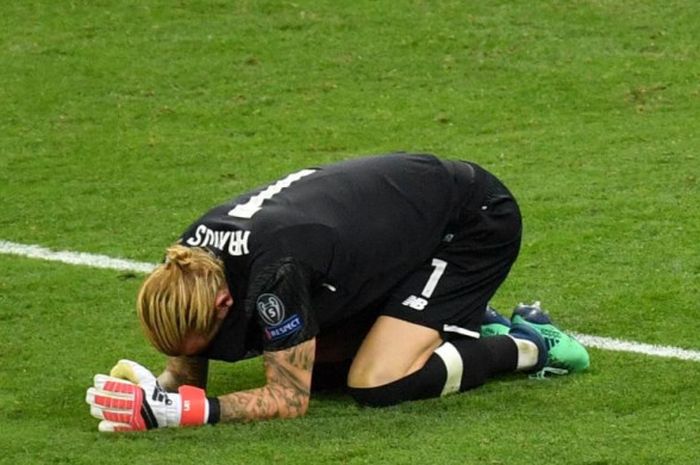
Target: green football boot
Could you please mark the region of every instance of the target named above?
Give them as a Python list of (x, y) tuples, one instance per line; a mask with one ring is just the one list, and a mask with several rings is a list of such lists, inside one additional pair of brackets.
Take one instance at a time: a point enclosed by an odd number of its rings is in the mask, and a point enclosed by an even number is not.
[(483, 317), (480, 330), (481, 337), (487, 337), (501, 335), (507, 335), (511, 328), (511, 322), (490, 305), (487, 305)]
[(573, 337), (554, 326), (548, 314), (541, 309), (539, 301), (529, 305), (519, 304), (515, 309), (511, 318), (512, 326), (527, 325), (537, 331), (543, 337), (547, 350), (547, 358), (544, 366), (534, 375), (541, 378), (549, 374), (555, 374), (560, 375), (584, 371), (589, 367), (590, 361), (588, 353), (584, 346)]

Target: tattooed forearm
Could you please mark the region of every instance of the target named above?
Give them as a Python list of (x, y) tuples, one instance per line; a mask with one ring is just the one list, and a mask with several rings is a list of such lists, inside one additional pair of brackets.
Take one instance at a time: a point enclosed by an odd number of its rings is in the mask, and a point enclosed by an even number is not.
[(288, 349), (276, 352), (265, 352), (264, 357), (267, 383), (264, 387), (252, 390), (232, 393), (219, 398), (221, 407), (221, 421), (246, 421), (279, 417), (284, 418), (289, 418), (305, 415), (309, 402), (311, 380), (315, 349), (315, 340), (313, 339)]
[(181, 357), (169, 357), (166, 366), (166, 370), (158, 377), (159, 381), (164, 388), (169, 391), (175, 391), (179, 386), (186, 385), (192, 385), (205, 388), (206, 386), (208, 371), (208, 360), (204, 358), (183, 356)]

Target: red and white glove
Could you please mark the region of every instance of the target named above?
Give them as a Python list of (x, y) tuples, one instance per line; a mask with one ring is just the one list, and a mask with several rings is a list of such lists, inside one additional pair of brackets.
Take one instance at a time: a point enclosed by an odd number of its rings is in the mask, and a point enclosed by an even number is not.
[(156, 378), (150, 371), (138, 363), (128, 360), (120, 360), (111, 371), (109, 376), (99, 374), (94, 377), (94, 386), (87, 390), (86, 401), (90, 406), (90, 412), (92, 416), (101, 420), (97, 430), (104, 432), (129, 431), (140, 431), (156, 428), (206, 424), (210, 416), (210, 402), (207, 398), (204, 390), (193, 386), (180, 386), (178, 394), (168, 393), (161, 387)]

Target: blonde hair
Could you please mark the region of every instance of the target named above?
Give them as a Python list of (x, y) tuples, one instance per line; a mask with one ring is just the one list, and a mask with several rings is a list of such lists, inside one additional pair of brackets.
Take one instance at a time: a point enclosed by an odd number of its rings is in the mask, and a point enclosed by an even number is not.
[(140, 289), (137, 300), (137, 312), (146, 336), (159, 351), (169, 355), (180, 355), (185, 337), (192, 333), (208, 335), (213, 331), (215, 320), (214, 316), (216, 295), (225, 283), (223, 263), (203, 249), (186, 247), (181, 245), (174, 245), (167, 249), (165, 262), (157, 267), (146, 279)]

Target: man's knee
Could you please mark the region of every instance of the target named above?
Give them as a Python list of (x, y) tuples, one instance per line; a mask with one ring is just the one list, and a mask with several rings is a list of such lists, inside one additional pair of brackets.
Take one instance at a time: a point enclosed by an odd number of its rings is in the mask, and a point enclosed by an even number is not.
[[(387, 316), (380, 316), (367, 335), (354, 358), (349, 374), (348, 383), (350, 387), (361, 388), (371, 388), (385, 385), (403, 378), (418, 370), (423, 366), (434, 351), (442, 342), (440, 334), (434, 329)], [(397, 334), (402, 336), (397, 338)]]
[[(445, 380), (446, 372), (444, 364), (436, 357), (431, 357), (422, 368), (409, 375), (387, 383), (380, 384), (376, 382), (377, 378), (355, 379), (349, 383), (348, 392), (359, 404), (372, 407), (381, 407), (393, 405), (406, 401), (436, 397), (440, 395), (444, 384), (441, 380)], [(361, 381), (367, 381), (364, 385)]]
[(348, 373), (347, 383), (350, 388), (363, 388), (361, 389), (380, 387), (403, 377), (406, 374), (389, 369), (390, 367), (374, 363), (364, 364), (353, 363)]

